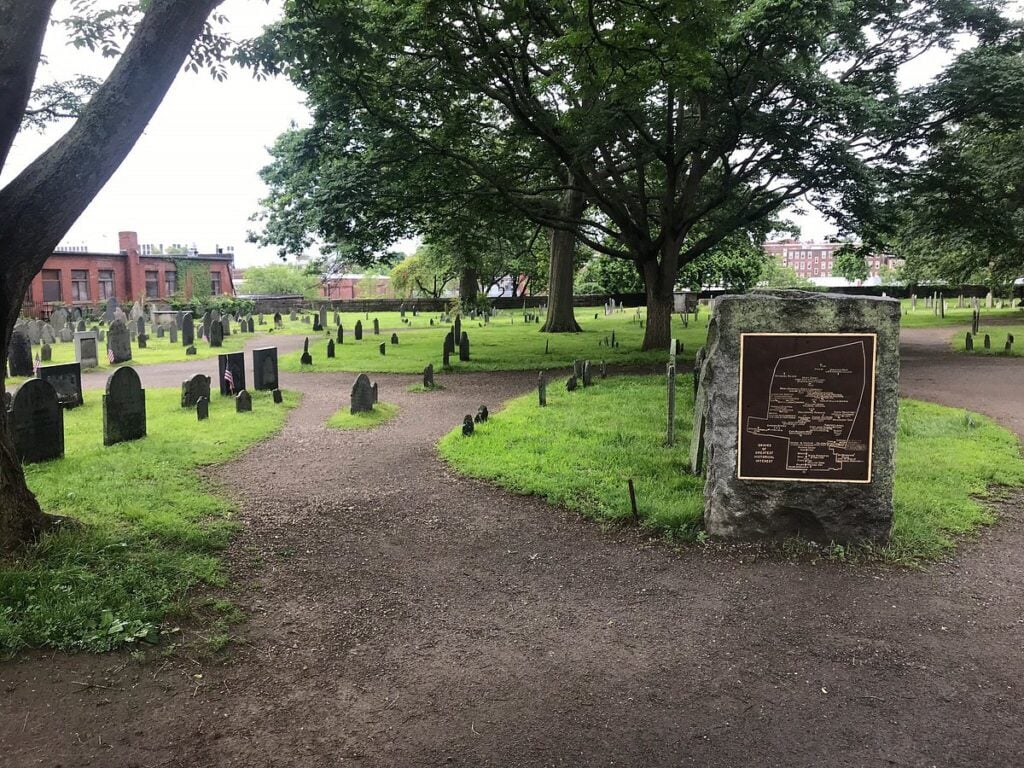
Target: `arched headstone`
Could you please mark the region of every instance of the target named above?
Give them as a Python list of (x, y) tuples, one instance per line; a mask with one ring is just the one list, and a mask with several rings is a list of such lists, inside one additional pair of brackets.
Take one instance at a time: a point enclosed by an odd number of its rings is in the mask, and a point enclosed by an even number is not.
[(115, 371), (107, 381), (103, 402), (104, 446), (108, 446), (145, 437), (147, 432), (145, 392), (137, 373), (132, 367), (123, 367)]
[(55, 389), (49, 382), (39, 379), (31, 379), (22, 385), (14, 395), (8, 420), (16, 454), (23, 463), (34, 463), (62, 457), (64, 449), (63, 415)]

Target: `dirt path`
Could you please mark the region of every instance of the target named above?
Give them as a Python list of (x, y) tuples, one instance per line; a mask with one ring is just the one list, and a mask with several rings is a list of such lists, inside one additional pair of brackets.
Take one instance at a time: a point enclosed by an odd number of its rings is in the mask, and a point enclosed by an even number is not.
[[(1024, 520), (1016, 507), (953, 560), (924, 572), (791, 563), (695, 546), (678, 552), (629, 532), (607, 533), (532, 498), (517, 497), (451, 473), (437, 459), (432, 444), (482, 402), (492, 407), (532, 386), (534, 375), (512, 373), (447, 376), (443, 393), (405, 393), (412, 376), (379, 376), (383, 400), (400, 404), (399, 418), (373, 432), (329, 432), (322, 422), (346, 400), (352, 374), (286, 375), (284, 386), (305, 391), (305, 399), (278, 436), (218, 471), (216, 479), (241, 500), (246, 526), (231, 551), (235, 601), (251, 616), (226, 664), (177, 656), (140, 665), (126, 656), (30, 656), (0, 667), (0, 766), (198, 766), (829, 766), (1018, 766), (1024, 764), (1024, 658), (1024, 581), (1020, 565)], [(917, 335), (908, 338), (902, 381), (905, 393), (993, 413), (1022, 413), (1024, 386), (1002, 387), (1024, 373), (1023, 361), (970, 359), (968, 368)]]

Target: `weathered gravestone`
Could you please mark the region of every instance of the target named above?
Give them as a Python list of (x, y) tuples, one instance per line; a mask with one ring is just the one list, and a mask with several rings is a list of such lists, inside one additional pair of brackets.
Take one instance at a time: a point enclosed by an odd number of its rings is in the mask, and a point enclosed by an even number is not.
[(186, 356), (193, 356), (197, 354), (196, 346), (191, 345), (185, 348), (185, 352)]
[(191, 312), (186, 312), (182, 318), (181, 335), (182, 345), (186, 347), (191, 346), (195, 343), (194, 318)]
[(298, 315), (296, 311), (293, 309), (290, 313), (290, 321), (294, 321), (298, 320)]
[(321, 329), (326, 328), (327, 324), (327, 310), (325, 306), (321, 305), (319, 309), (318, 316), (319, 325)]
[(139, 439), (146, 436), (147, 426), (145, 393), (138, 375), (134, 369), (128, 366), (117, 369), (107, 381), (103, 402), (104, 445), (109, 446), (117, 443)]
[(423, 388), (431, 389), (435, 387), (434, 376), (434, 369), (432, 363), (426, 366), (423, 371)]
[(252, 353), (254, 382), (254, 389), (259, 391), (276, 389), (279, 385), (278, 368), (278, 351), (276, 347), (255, 348)]
[[(454, 321), (453, 332), (453, 339), (457, 340), (461, 338), (461, 316), (457, 314)], [(453, 349), (454, 352), (454, 346)]]
[(459, 345), (459, 357), (460, 361), (466, 362), (470, 360), (470, 347), (469, 338), (467, 332), (463, 331), (460, 338)]
[(44, 342), (41, 347), (40, 354), (40, 360), (43, 362), (50, 362), (52, 359), (52, 348), (49, 344)]
[(326, 351), (326, 356), (329, 360), (335, 358), (335, 344), (333, 340), (328, 340)]
[(139, 334), (137, 338), (138, 345), (141, 350), (147, 348), (148, 336), (145, 334)]
[(373, 405), (376, 401), (374, 388), (366, 374), (360, 374), (354, 383), (351, 393), (350, 413), (353, 414), (372, 411)]
[(283, 327), (283, 318), (280, 312), (275, 312), (273, 319), (275, 328), (279, 329)]
[(64, 343), (70, 343), (72, 340), (73, 342), (74, 332), (70, 324), (63, 329), (62, 329), (58, 335), (59, 340)]
[(341, 320), (340, 313), (336, 311), (335, 311), (333, 315), (334, 324), (337, 326), (341, 324)]
[(970, 352), (974, 350), (972, 333), (967, 331), (965, 338), (965, 351)]
[(342, 345), (344, 342), (344, 333), (343, 326), (339, 324), (337, 328), (337, 344)]
[(462, 433), (464, 437), (472, 436), (474, 432), (474, 423), (472, 415), (465, 415), (462, 426)]
[(538, 398), (540, 407), (546, 407), (546, 379), (543, 372), (539, 372), (538, 377)]
[(746, 295), (724, 296), (717, 300), (710, 320), (695, 409), (691, 461), (696, 468), (706, 457), (705, 522), (709, 534), (735, 539), (782, 538), (797, 535), (823, 542), (886, 541), (892, 522), (894, 458), (898, 403), (900, 304), (893, 299), (805, 293), (800, 291), (768, 291)]
[(83, 404), (83, 395), (80, 363), (71, 363), (39, 367), (37, 377), (51, 384), (55, 391), (60, 405), (64, 408), (74, 408)]
[(574, 374), (570, 376), (566, 383), (566, 389), (569, 393), (575, 391), (578, 387), (578, 381), (577, 376)]
[(363, 331), (362, 324), (362, 320), (357, 320), (354, 329), (354, 337), (356, 341), (362, 340)]
[(309, 341), (308, 336), (304, 341), (303, 352), (300, 359), (300, 364), (304, 366), (310, 366), (313, 364), (313, 360), (310, 354), (308, 349), (309, 345)]
[(205, 397), (200, 397), (196, 404), (196, 408), (197, 420), (202, 421), (208, 419), (209, 415), (209, 399)]
[(377, 318), (373, 318), (373, 331), (374, 335), (379, 335), (380, 332), (379, 327), (379, 322)]
[(272, 392), (272, 396), (274, 404), (279, 404), (283, 403), (283, 397), (282, 392), (279, 388), (275, 388)]
[(398, 345), (399, 343), (399, 339), (397, 333), (393, 333), (391, 336), (391, 340), (390, 340), (392, 345)]
[(223, 322), (219, 321), (211, 321), (209, 329), (208, 341), (211, 348), (219, 348), (223, 346), (224, 330)]
[(478, 411), (474, 419), (475, 423), (486, 423), (489, 417), (489, 413), (488, 409), (485, 404), (478, 407)]
[(244, 352), (218, 354), (218, 364), (220, 391), (221, 396), (231, 396), (246, 388), (244, 357)]
[(382, 356), (387, 354), (386, 353), (386, 343), (382, 342), (381, 342), (379, 346), (379, 351)]
[(235, 396), (236, 413), (252, 412), (252, 397), (247, 391), (243, 389)]
[(17, 457), (24, 463), (34, 463), (62, 457), (64, 451), (64, 438), (63, 415), (56, 392), (50, 383), (40, 379), (30, 379), (21, 386), (14, 395), (8, 420), (10, 432)]
[(48, 323), (43, 325), (41, 336), (41, 342), (47, 344), (54, 344), (57, 338), (54, 327)]
[[(138, 336), (142, 336), (146, 335), (146, 323), (144, 317), (138, 317), (135, 321), (135, 331)], [(83, 327), (79, 330), (85, 330)]]
[(168, 328), (169, 342), (171, 344), (176, 345), (178, 341), (178, 328), (175, 324), (171, 324)]
[(108, 362), (115, 364), (126, 362), (132, 359), (131, 337), (127, 325), (122, 321), (116, 320), (110, 325), (107, 337)]
[(155, 334), (158, 339), (161, 339), (165, 337), (165, 329), (163, 325), (157, 325), (155, 329)]
[(50, 315), (50, 324), (55, 331), (61, 330), (67, 323), (69, 319), (67, 311), (62, 308), (58, 308)]
[(26, 332), (32, 345), (41, 344), (42, 332), (44, 324), (41, 320), (34, 319), (28, 321), (25, 325)]
[(9, 372), (12, 377), (32, 376), (34, 372), (32, 353), (32, 346), (24, 326), (19, 324), (13, 329), (8, 351), (8, 364)]
[(211, 382), (210, 377), (201, 374), (197, 374), (182, 383), (181, 402), (181, 408), (191, 408), (195, 407), (201, 397), (209, 400), (211, 392)]
[(253, 318), (250, 315), (245, 322), (246, 332), (250, 334), (255, 333), (255, 326)]

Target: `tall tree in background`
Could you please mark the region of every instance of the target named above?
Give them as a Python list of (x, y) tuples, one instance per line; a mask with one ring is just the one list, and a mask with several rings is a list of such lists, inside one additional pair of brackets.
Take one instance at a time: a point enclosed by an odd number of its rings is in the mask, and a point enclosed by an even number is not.
[[(13, 328), (31, 281), (71, 227), (131, 150), (191, 52), (194, 68), (215, 61), (224, 51), (225, 42), (211, 33), (206, 20), (222, 0), (150, 0), (140, 20), (131, 5), (114, 14), (89, 10), (66, 22), (81, 43), (120, 57), (109, 76), (93, 93), (68, 132), (0, 190), (0, 389), (5, 388), (7, 352)], [(22, 123), (46, 108), (31, 99), (44, 39), (55, 0), (0, 0), (0, 168), (5, 162)], [(26, 483), (8, 431), (6, 410), (0, 407), (0, 552), (7, 552), (34, 538), (46, 526), (46, 518)], [(121, 54), (117, 41), (123, 31), (132, 37)], [(37, 94), (50, 104), (45, 89)]]
[[(699, 4), (684, 0), (516, 0), (365, 3), (357, 0), (291, 0), (275, 37), (283, 66), (308, 94), (321, 121), (363, 120), (384, 138), (400, 137), (414, 152), (446, 156), (465, 170), (460, 175), (492, 188), (509, 205), (540, 224), (571, 233), (596, 251), (635, 262), (643, 273), (649, 314), (643, 348), (662, 348), (669, 342), (673, 287), (681, 267), (797, 198), (811, 196), (819, 208), (847, 227), (861, 215), (880, 175), (902, 165), (905, 142), (917, 127), (897, 78), (901, 66), (932, 46), (947, 44), (961, 30), (985, 30), (1000, 19), (988, 2), (908, 3), (903, 0), (855, 3), (790, 0)], [(561, 285), (562, 274), (551, 271), (552, 290)]]

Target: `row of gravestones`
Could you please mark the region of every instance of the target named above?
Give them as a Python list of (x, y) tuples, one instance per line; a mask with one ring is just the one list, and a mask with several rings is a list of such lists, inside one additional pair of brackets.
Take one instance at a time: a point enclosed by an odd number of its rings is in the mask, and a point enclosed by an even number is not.
[[(8, 423), (17, 456), (22, 463), (33, 463), (58, 458), (64, 455), (64, 425), (62, 403), (57, 390), (49, 379), (37, 378), (24, 383), (4, 406), (8, 409)], [(146, 414), (145, 391), (136, 371), (129, 366), (117, 370), (108, 378), (102, 400), (104, 445), (109, 446), (117, 443), (139, 439), (146, 436)]]

